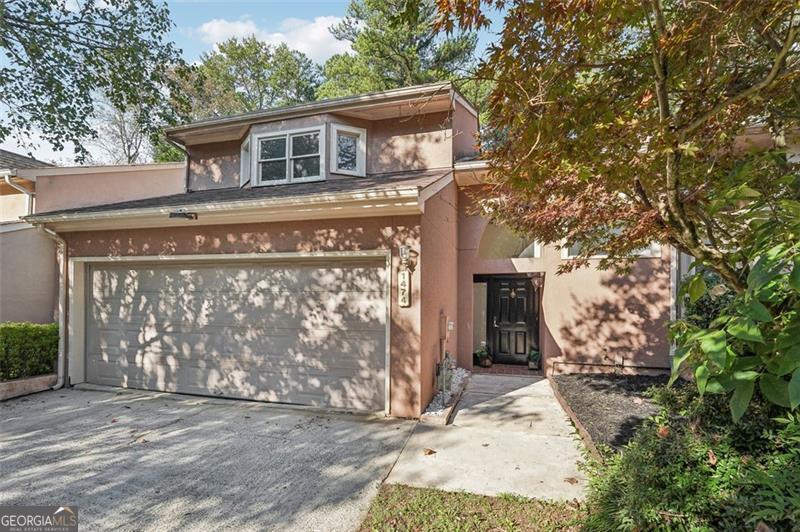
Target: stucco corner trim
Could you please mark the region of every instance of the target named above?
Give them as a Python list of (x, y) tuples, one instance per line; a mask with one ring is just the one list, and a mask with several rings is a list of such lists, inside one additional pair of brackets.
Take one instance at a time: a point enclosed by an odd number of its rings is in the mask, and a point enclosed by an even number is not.
[(419, 206), (420, 212), (424, 213), (425, 205), (426, 202), (454, 181), (454, 172), (449, 172), (439, 179), (420, 190), (419, 195)]

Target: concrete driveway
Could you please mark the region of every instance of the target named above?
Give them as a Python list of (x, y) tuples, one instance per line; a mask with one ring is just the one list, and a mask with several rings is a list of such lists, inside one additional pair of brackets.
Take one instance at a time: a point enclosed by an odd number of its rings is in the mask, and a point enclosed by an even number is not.
[(271, 405), (143, 392), (69, 390), (44, 393), (0, 403), (0, 505), (78, 505), (81, 529), (166, 530), (182, 529), (303, 530), (352, 530), (358, 526), (375, 492), (395, 461), (415, 423), (410, 422), (282, 409)]
[(586, 479), (577, 466), (582, 459), (582, 446), (567, 416), (558, 403), (548, 381), (540, 377), (520, 377), (501, 375), (472, 374), (450, 426), (420, 423), (415, 430), (386, 482), (454, 491), (463, 491), (493, 496), (510, 493), (532, 498), (567, 500), (584, 498)]

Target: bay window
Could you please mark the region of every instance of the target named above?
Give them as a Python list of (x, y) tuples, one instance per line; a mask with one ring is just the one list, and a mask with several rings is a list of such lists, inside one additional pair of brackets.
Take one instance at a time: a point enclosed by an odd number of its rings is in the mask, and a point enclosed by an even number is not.
[(324, 144), (324, 128), (292, 131), (272, 134), (257, 135), (255, 144), (256, 148), (255, 166), (253, 174), (256, 178), (254, 183), (261, 185), (282, 184), (296, 182), (303, 182), (320, 180), (324, 178), (324, 160), (322, 154), (322, 148)]
[[(255, 186), (264, 186), (324, 180), (330, 174), (341, 174), (360, 177), (366, 176), (366, 146), (367, 138), (366, 129), (339, 124), (330, 124), (286, 131), (255, 130), (243, 143), (241, 149), (241, 160), (240, 185), (244, 186), (249, 180)], [(326, 144), (326, 135), (330, 135), (330, 142)]]

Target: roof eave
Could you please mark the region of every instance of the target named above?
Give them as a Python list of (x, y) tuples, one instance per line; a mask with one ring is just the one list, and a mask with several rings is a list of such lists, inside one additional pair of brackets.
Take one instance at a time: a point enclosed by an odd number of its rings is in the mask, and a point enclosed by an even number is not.
[(487, 183), (490, 166), (488, 160), (475, 160), (471, 161), (457, 162), (454, 166), (454, 174), (457, 184), (462, 187), (482, 184)]
[[(385, 190), (369, 190), (356, 192), (282, 198), (271, 198), (207, 204), (190, 204), (132, 209), (120, 209), (96, 212), (65, 213), (50, 215), (34, 215), (23, 218), (26, 222), (36, 225), (43, 225), (57, 231), (80, 231), (210, 225), (241, 223), (253, 223), (398, 215), (420, 213), (419, 187), (414, 186)], [(178, 211), (197, 213), (198, 219), (169, 218), (169, 214)]]
[[(301, 117), (328, 112), (338, 112), (377, 105), (388, 104), (442, 95), (452, 98), (460, 94), (453, 87), (452, 82), (441, 82), (431, 84), (390, 90), (381, 92), (300, 104), (288, 107), (274, 109), (221, 118), (205, 120), (166, 128), (165, 133), (168, 138), (180, 142), (182, 137), (194, 134), (212, 134), (217, 131), (247, 126), (261, 122)], [(471, 112), (475, 112), (473, 107), (464, 99)]]

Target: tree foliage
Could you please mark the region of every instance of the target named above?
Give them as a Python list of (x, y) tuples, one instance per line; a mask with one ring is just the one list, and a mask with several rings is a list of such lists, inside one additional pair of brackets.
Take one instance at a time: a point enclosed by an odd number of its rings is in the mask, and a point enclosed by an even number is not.
[(319, 68), (308, 57), (284, 44), (273, 46), (252, 36), (242, 39), (233, 38), (222, 43), (213, 51), (202, 56), (201, 61), (191, 76), (183, 82), (183, 89), (189, 97), (192, 109), (191, 114), (193, 119), (226, 116), (273, 107), (289, 105), (313, 100), (320, 76)]
[(140, 113), (137, 108), (125, 109), (117, 109), (108, 102), (98, 101), (96, 107), (95, 128), (98, 136), (90, 143), (102, 153), (101, 159), (93, 162), (113, 164), (131, 164), (149, 162), (152, 154), (151, 144), (147, 134), (139, 127), (140, 119)]
[[(669, 243), (711, 265), (731, 284), (741, 290), (747, 271), (737, 271), (739, 236), (749, 230), (738, 215), (734, 194), (746, 195), (757, 174), (760, 180), (771, 184), (793, 170), (784, 157), (764, 158), (745, 163), (737, 139), (746, 126), (764, 123), (775, 138), (767, 143), (777, 156), (785, 146), (788, 134), (798, 126), (798, 21), (794, 1), (737, 2), (667, 1), (626, 2), (622, 1), (490, 2), (506, 8), (504, 28), (478, 75), (496, 82), (491, 98), (490, 126), (505, 136), (487, 154), (492, 163), (495, 183), (511, 191), (500, 204), (492, 207), (497, 216), (546, 242), (582, 242), (582, 259), (606, 251), (605, 266), (624, 262), (631, 252), (653, 240)], [(466, 28), (489, 24), (480, 2), (442, 2), (445, 29), (459, 23)], [(795, 200), (797, 191), (775, 185), (769, 193)]]
[(324, 65), (324, 81), (318, 91), (318, 97), (325, 98), (344, 96), (457, 78), (464, 75), (472, 67), (477, 35), (471, 32), (461, 33), (455, 36), (443, 37), (435, 31), (436, 8), (432, 1), (422, 0), (414, 18), (397, 18), (405, 4), (405, 0), (354, 0), (349, 4), (345, 19), (330, 29), (333, 34), (339, 40), (350, 42), (353, 53), (334, 55)]
[[(486, 151), (498, 199), (487, 205), (486, 215), (544, 243), (581, 244), (579, 257), (563, 265), (562, 272), (588, 264), (591, 256), (603, 254), (598, 266), (624, 268), (632, 263), (636, 250), (656, 240), (696, 257), (699, 265), (717, 272), (736, 295), (721, 317), (706, 328), (684, 321), (673, 330), (680, 349), (675, 368), (691, 368), (701, 390), (730, 392), (732, 414), (740, 418), (755, 389), (778, 404), (795, 407), (800, 403), (800, 375), (788, 376), (800, 366), (800, 306), (796, 286), (800, 228), (800, 177), (797, 163), (787, 156), (787, 146), (800, 140), (800, 61), (798, 4), (793, 0), (707, 2), (698, 0), (595, 1), (591, 0), (452, 2), (441, 0), (441, 28), (488, 26), (487, 5), (506, 9), (502, 35), (479, 70), (479, 77), (495, 81), (489, 104), (489, 128), (495, 132)], [(689, 291), (704, 292), (700, 279), (689, 284)]]
[(97, 134), (91, 122), (97, 110), (95, 101), (99, 93), (117, 109), (139, 108), (139, 127), (144, 133), (156, 132), (162, 123), (175, 120), (175, 110), (183, 109), (178, 99), (167, 105), (176, 84), (168, 71), (181, 71), (183, 64), (179, 51), (168, 39), (172, 25), (166, 5), (155, 0), (79, 0), (75, 2), (60, 0), (3, 0), (0, 4), (0, 44), (6, 60), (0, 64), (0, 101), (5, 109), (0, 119), (0, 140), (11, 136), (25, 146), (35, 132), (60, 151), (68, 141), (76, 145), (76, 160), (84, 160), (88, 153), (81, 143)]

